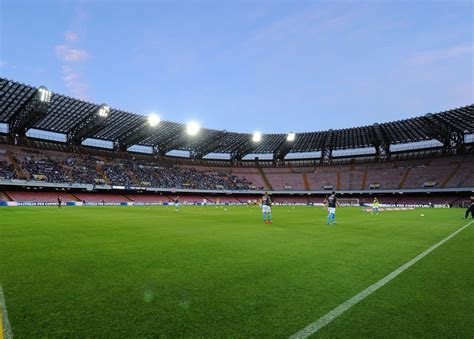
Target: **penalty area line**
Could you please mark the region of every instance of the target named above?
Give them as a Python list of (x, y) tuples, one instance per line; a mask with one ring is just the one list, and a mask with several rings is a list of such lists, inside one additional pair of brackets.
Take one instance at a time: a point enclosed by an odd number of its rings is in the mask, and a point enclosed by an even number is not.
[(325, 315), (296, 333), (289, 338), (291, 339), (302, 338), (306, 338), (314, 334), (351, 308), (383, 286), (395, 278), (400, 274), (419, 261), (434, 250), (448, 241), (473, 223), (473, 221), (471, 221), (446, 237), (403, 265), (398, 268), (380, 280), (370, 286), (358, 294), (331, 310)]
[(1, 313), (0, 322), (0, 339), (12, 339), (13, 337), (11, 328), (9, 320), (3, 291), (2, 285), (0, 283), (0, 309)]

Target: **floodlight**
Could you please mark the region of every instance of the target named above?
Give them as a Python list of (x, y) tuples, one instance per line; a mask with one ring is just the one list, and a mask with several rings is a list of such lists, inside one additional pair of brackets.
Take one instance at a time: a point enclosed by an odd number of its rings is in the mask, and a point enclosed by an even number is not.
[(253, 135), (252, 139), (254, 142), (258, 142), (261, 141), (262, 137), (262, 136), (261, 132), (254, 132)]
[(200, 127), (199, 123), (192, 121), (188, 123), (186, 129), (188, 135), (192, 136), (196, 135), (199, 131), (201, 127)]
[(110, 107), (108, 105), (104, 104), (102, 104), (99, 108), (97, 112), (98, 116), (104, 118), (106, 118), (108, 115), (110, 111)]
[(287, 137), (287, 141), (291, 142), (295, 140), (295, 133), (291, 132), (289, 133), (288, 133)]
[(39, 101), (47, 103), (49, 103), (51, 99), (52, 94), (46, 87), (42, 86), (38, 88), (38, 92), (37, 96)]
[(154, 128), (155, 127), (159, 124), (161, 120), (159, 116), (153, 113), (148, 116), (148, 122), (150, 126)]

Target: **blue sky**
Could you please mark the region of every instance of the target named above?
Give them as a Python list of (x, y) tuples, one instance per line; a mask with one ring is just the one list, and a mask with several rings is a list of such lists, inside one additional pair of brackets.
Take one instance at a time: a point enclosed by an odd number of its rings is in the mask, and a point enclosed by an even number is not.
[(113, 107), (140, 114), (158, 112), (163, 119), (181, 122), (196, 119), (205, 127), (245, 132), (259, 130), (264, 133), (297, 131), (314, 131), (357, 126), (400, 119), (431, 112), (436, 112), (473, 103), (473, 4), (469, 1), (139, 1), (79, 1), (1, 0), (0, 71), (3, 77), (38, 86), (45, 85), (53, 91), (99, 103), (105, 102)]

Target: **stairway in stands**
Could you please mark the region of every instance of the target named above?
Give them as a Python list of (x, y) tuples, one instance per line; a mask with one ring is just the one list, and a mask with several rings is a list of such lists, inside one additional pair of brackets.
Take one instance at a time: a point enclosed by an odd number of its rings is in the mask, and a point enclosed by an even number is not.
[(68, 175), (68, 180), (72, 181), (71, 182), (75, 179), (71, 176), (71, 168), (67, 165), (64, 163), (60, 162), (59, 165), (59, 167), (63, 169), (64, 173), (67, 173)]
[(303, 176), (305, 190), (310, 191), (311, 189), (307, 175), (306, 171), (305, 173), (302, 174)]
[(127, 195), (123, 195), (123, 197), (124, 197), (130, 201), (130, 202), (134, 202), (134, 199)]
[(450, 181), (456, 174), (458, 172), (462, 165), (461, 164), (457, 164), (455, 167), (445, 180), (442, 182), (441, 187), (443, 188), (447, 186)]
[(30, 177), (29, 173), (25, 170), (22, 169), (18, 163), (13, 155), (9, 152), (8, 151), (6, 155), (9, 160), (13, 166), (16, 172), (17, 177), (21, 179), (29, 179)]
[(0, 191), (0, 201), (13, 201), (13, 200), (7, 193), (2, 191), (1, 193)]
[(360, 189), (362, 190), (366, 188), (368, 173), (368, 169), (365, 169), (362, 180), (361, 188)]
[(75, 202), (76, 201), (78, 202), (82, 200), (73, 193), (70, 193), (72, 197), (73, 196), (75, 200), (76, 198)]
[(411, 170), (411, 168), (409, 167), (407, 168), (406, 168), (405, 172), (401, 180), (398, 188), (400, 189), (404, 187), (405, 182)]
[(259, 172), (262, 177), (263, 180), (266, 188), (268, 190), (273, 190), (273, 188), (271, 184), (263, 170), (260, 166), (257, 166)]
[(127, 168), (126, 171), (126, 172), (136, 186), (141, 186), (141, 182), (135, 174), (131, 170)]
[(97, 162), (96, 167), (96, 169), (98, 173), (105, 182), (105, 183), (109, 185), (111, 184), (110, 180), (106, 175), (104, 171), (101, 166)]

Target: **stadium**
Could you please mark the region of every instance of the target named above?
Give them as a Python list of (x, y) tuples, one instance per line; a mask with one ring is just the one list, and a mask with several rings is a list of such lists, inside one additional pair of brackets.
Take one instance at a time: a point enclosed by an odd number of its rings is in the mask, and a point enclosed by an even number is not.
[(349, 204), (371, 203), (371, 196), (378, 196), (387, 204), (405, 206), (447, 205), (466, 208), (474, 188), (473, 165), (474, 105), (398, 121), (346, 129), (315, 132), (279, 134), (248, 134), (208, 129), (161, 120), (155, 115), (145, 116), (114, 109), (104, 104), (93, 104), (48, 91), (45, 87), (36, 88), (1, 78), (2, 163), (2, 200), (8, 204), (56, 204), (58, 194), (69, 204), (126, 204), (147, 205), (172, 203), (178, 194), (186, 204), (202, 204), (203, 198), (213, 204), (218, 199), (225, 204), (243, 204), (258, 200), (265, 191), (271, 192), (276, 203), (310, 204), (321, 203), (331, 191), (337, 190)]
[[(82, 99), (43, 84), (32, 85), (1, 75), (0, 90), (0, 339), (45, 337), (58, 338), (226, 337), (355, 338), (395, 337), (470, 338), (474, 335), (474, 245), (474, 104), (468, 103), (447, 110), (412, 112), (397, 120), (343, 127), (334, 119), (334, 128), (269, 133), (232, 130), (239, 117), (229, 117), (226, 129), (209, 128), (194, 120), (187, 122), (162, 118), (158, 113), (142, 114), (122, 109), (115, 103)], [(282, 123), (291, 128), (291, 119), (285, 116)], [(119, 85), (109, 83), (110, 91)]]

